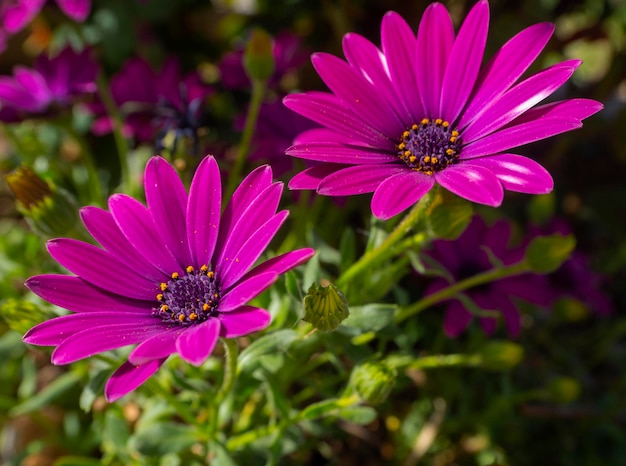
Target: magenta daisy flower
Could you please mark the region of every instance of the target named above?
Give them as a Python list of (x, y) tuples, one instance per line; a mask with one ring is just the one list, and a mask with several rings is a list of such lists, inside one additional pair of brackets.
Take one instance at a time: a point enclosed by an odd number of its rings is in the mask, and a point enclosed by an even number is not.
[(109, 211), (94, 207), (85, 207), (81, 213), (86, 228), (101, 247), (72, 239), (63, 238), (50, 241), (48, 247), (50, 254), (75, 276), (49, 274), (31, 277), (25, 284), (40, 297), (74, 313), (41, 323), (27, 332), (23, 341), (37, 345), (56, 346), (51, 358), (54, 364), (66, 364), (106, 351), (137, 343), (127, 361), (113, 373), (105, 388), (106, 399), (113, 401), (133, 390), (154, 374), (171, 354), (178, 353), (182, 359), (194, 365), (201, 365), (212, 352), (218, 337), (233, 338), (264, 329), (271, 320), (267, 310), (247, 305), (249, 301), (275, 282), (281, 274), (308, 260), (315, 252), (311, 249), (301, 249), (282, 254), (253, 267), (287, 216), (287, 211), (276, 212), (282, 191), (282, 183), (272, 183), (272, 172), (269, 166), (260, 167), (246, 176), (221, 215), (221, 185), (218, 165), (213, 157), (206, 157), (198, 167), (188, 194), (174, 168), (160, 157), (153, 157), (145, 169), (146, 206), (127, 195), (117, 194), (109, 199)]
[(324, 163), (299, 173), (289, 183), (290, 189), (316, 189), (320, 195), (341, 196), (373, 192), (372, 211), (379, 218), (388, 219), (414, 204), (437, 183), (452, 192), (471, 201), (492, 206), (501, 205), (504, 189), (533, 194), (548, 193), (554, 186), (549, 173), (535, 161), (509, 151), (513, 148), (581, 127), (582, 120), (599, 111), (603, 106), (594, 100), (574, 99), (535, 106), (566, 82), (581, 62), (570, 60), (558, 63), (525, 79), (519, 80), (547, 43), (554, 29), (551, 23), (535, 24), (514, 36), (481, 68), (489, 24), (489, 4), (482, 0), (473, 7), (456, 35), (448, 12), (441, 3), (433, 3), (425, 10), (416, 36), (398, 13), (390, 12), (383, 17), (381, 32), (381, 50), (359, 34), (349, 33), (343, 39), (343, 49), (347, 62), (325, 52), (312, 55), (313, 65), (331, 92), (311, 92), (287, 96), (284, 100), (286, 106), (324, 126), (326, 130), (314, 132), (287, 151), (288, 155)]
[[(2, 17), (0, 17), (6, 30), (10, 33), (15, 33), (21, 30), (35, 18), (46, 4), (46, 0), (6, 0), (5, 7), (2, 12)], [(91, 9), (91, 0), (56, 0), (58, 7), (69, 17), (75, 21), (82, 22), (87, 18)]]

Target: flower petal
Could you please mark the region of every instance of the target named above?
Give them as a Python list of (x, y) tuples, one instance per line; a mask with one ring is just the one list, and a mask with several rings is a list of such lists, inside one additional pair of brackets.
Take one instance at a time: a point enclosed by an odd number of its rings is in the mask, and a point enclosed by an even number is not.
[(425, 194), (431, 189), (435, 182), (432, 176), (425, 175), (419, 172), (405, 170), (384, 180), (376, 189), (372, 198), (371, 205), (372, 213), (377, 217), (384, 220), (388, 219), (396, 215), (405, 210), (414, 204)]
[(372, 164), (391, 163), (397, 161), (397, 156), (384, 152), (378, 149), (372, 149), (328, 142), (314, 142), (306, 144), (301, 144), (292, 146), (286, 150), (286, 154), (303, 159), (325, 162), (344, 164)]
[(383, 164), (379, 165), (362, 165), (348, 167), (334, 172), (322, 180), (318, 187), (318, 193), (329, 196), (339, 196), (361, 194), (372, 192), (386, 179), (396, 174), (408, 171), (406, 166), (398, 164)]
[(452, 338), (458, 337), (468, 326), (472, 319), (472, 315), (468, 312), (458, 300), (453, 300), (447, 306), (445, 314), (443, 327), (446, 335)]
[(215, 318), (211, 318), (203, 323), (191, 326), (181, 333), (176, 342), (176, 348), (182, 359), (191, 364), (199, 367), (209, 357), (213, 350), (219, 336), (221, 324), (219, 320)]
[(158, 322), (148, 314), (109, 312), (91, 312), (87, 313), (71, 314), (54, 318), (43, 322), (30, 329), (23, 337), (23, 342), (31, 344), (45, 346), (56, 346), (68, 338), (77, 333), (97, 327), (101, 327), (120, 324), (133, 325), (138, 327), (148, 325), (152, 327)]
[(91, 7), (91, 0), (56, 0), (58, 5), (65, 14), (72, 19), (78, 22), (82, 22), (86, 19), (89, 14)]
[(250, 306), (242, 306), (237, 309), (227, 313), (221, 314), (219, 317), (221, 325), (220, 336), (227, 338), (234, 338), (247, 335), (264, 329), (270, 324), (271, 316), (267, 310)]
[(525, 29), (509, 40), (492, 58), (479, 75), (475, 86), (476, 92), (465, 109), (457, 125), (458, 128), (463, 128), (472, 121), (515, 83), (534, 61), (546, 45), (554, 30), (554, 25), (550, 23), (539, 23)]
[(62, 238), (49, 241), (47, 247), (50, 254), (64, 267), (86, 281), (100, 288), (125, 297), (143, 300), (153, 300), (158, 291), (158, 284), (147, 279), (137, 274), (115, 258), (109, 253), (90, 244), (71, 239)]
[(502, 185), (495, 175), (488, 169), (478, 166), (470, 165), (466, 163), (459, 163), (461, 164), (452, 165), (434, 174), (435, 179), (440, 185), (459, 196), (471, 201), (495, 207), (501, 204), (503, 197), (503, 189)]
[(546, 194), (552, 191), (554, 183), (552, 178), (545, 168), (533, 160), (519, 155), (511, 154), (501, 154), (493, 156), (471, 159), (471, 165), (484, 167), (493, 173), (507, 190), (531, 194)]
[(439, 117), (452, 122), (456, 119), (465, 105), (473, 89), (482, 62), (487, 36), (489, 21), (489, 6), (487, 0), (480, 0), (469, 12), (460, 29), (451, 51), (450, 56), (443, 80)]
[(570, 119), (574, 118), (581, 121), (602, 110), (603, 106), (601, 103), (590, 99), (571, 99), (562, 101), (554, 102), (535, 107), (528, 110), (513, 121), (511, 125), (516, 125), (540, 119), (557, 119), (561, 118)]
[(193, 263), (187, 239), (186, 224), (187, 194), (184, 186), (176, 170), (164, 159), (160, 157), (152, 157), (146, 166), (144, 181), (146, 199), (149, 211), (164, 243), (178, 261), (179, 265), (184, 268)]
[(77, 313), (88, 313), (106, 310), (118, 313), (148, 313), (154, 306), (154, 296), (150, 302), (129, 298), (103, 290), (88, 283), (79, 277), (64, 275), (49, 274), (34, 276), (28, 279), (25, 284), (29, 289), (43, 299), (53, 304)]
[(155, 373), (161, 366), (165, 362), (166, 358), (149, 361), (150, 362), (137, 366), (130, 363), (126, 362), (114, 372), (108, 381), (105, 387), (105, 396), (108, 402), (113, 402), (134, 390), (142, 384)]
[(324, 178), (346, 167), (345, 165), (325, 163), (308, 168), (293, 176), (288, 185), (290, 190), (297, 190), (312, 189), (317, 190), (319, 185)]
[(52, 363), (57, 365), (66, 364), (104, 352), (140, 342), (155, 335), (163, 332), (165, 327), (161, 320), (148, 318), (144, 324), (130, 323), (109, 325), (89, 328), (73, 334), (58, 344), (51, 357)]
[(221, 180), (218, 165), (214, 158), (210, 156), (205, 158), (198, 167), (191, 184), (187, 209), (187, 230), (188, 240), (193, 259), (197, 268), (210, 263), (217, 239), (220, 226), (221, 200)]
[(226, 313), (242, 306), (258, 295), (274, 283), (278, 279), (279, 275), (273, 272), (265, 272), (260, 274), (251, 276), (247, 279), (238, 283), (235, 287), (229, 290), (225, 295), (221, 297), (218, 307), (218, 311)]
[(242, 281), (254, 276), (267, 272), (271, 272), (280, 275), (302, 264), (311, 258), (315, 254), (315, 250), (310, 248), (305, 248), (301, 249), (295, 250), (274, 257), (260, 264), (249, 271), (242, 279)]
[(152, 337), (147, 339), (142, 342), (132, 350), (128, 357), (128, 361), (132, 364), (137, 365), (141, 365), (156, 359), (161, 359), (166, 358), (177, 351), (176, 342), (181, 334), (185, 329), (179, 326), (175, 326), (164, 330), (164, 331)]

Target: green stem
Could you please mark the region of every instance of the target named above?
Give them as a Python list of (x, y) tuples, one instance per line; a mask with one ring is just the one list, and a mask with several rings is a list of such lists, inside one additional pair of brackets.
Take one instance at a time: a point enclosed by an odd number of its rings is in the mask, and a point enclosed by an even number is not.
[(212, 400), (212, 411), (209, 415), (208, 433), (209, 439), (213, 439), (218, 427), (218, 418), (220, 405), (226, 398), (231, 391), (235, 383), (237, 375), (238, 357), (238, 344), (236, 339), (221, 338), (225, 352), (225, 361), (224, 374), (221, 386), (215, 395)]
[(103, 194), (102, 184), (100, 181), (92, 151), (86, 142), (84, 138), (73, 129), (70, 124), (66, 128), (73, 139), (79, 144), (80, 150), (85, 167), (87, 171), (88, 179), (88, 188), (91, 201), (100, 207), (105, 201)]
[(240, 182), (240, 176), (248, 156), (250, 149), (252, 139), (256, 126), (262, 102), (264, 97), (267, 82), (258, 80), (253, 80), (252, 85), (252, 92), (251, 99), (247, 114), (241, 142), (239, 146), (234, 164), (229, 173), (227, 188), (225, 192), (225, 198), (228, 200)]
[(399, 310), (394, 319), (394, 323), (399, 323), (408, 318), (426, 309), (431, 306), (456, 295), (460, 292), (479, 285), (502, 279), (508, 277), (525, 273), (530, 271), (528, 264), (524, 260), (520, 262), (503, 268), (495, 268), (473, 276), (453, 284), (421, 299), (412, 305)]
[(396, 252), (394, 247), (415, 225), (420, 219), (424, 210), (430, 203), (430, 196), (427, 195), (422, 198), (411, 210), (379, 246), (371, 250), (365, 254), (339, 277), (336, 284), (339, 288), (345, 287), (352, 279), (370, 269), (376, 264), (384, 260)]
[(431, 355), (418, 358), (408, 355), (397, 355), (388, 357), (386, 361), (389, 365), (397, 370), (414, 369), (425, 369), (460, 366), (477, 366), (480, 362), (480, 357), (474, 354), (450, 354), (446, 355)]
[(101, 99), (109, 116), (113, 122), (112, 130), (120, 164), (121, 178), (121, 185), (125, 193), (133, 196), (133, 184), (131, 179), (128, 156), (129, 150), (129, 145), (127, 140), (123, 133), (123, 121), (118, 108), (113, 98), (107, 81), (102, 72), (98, 77), (98, 91)]

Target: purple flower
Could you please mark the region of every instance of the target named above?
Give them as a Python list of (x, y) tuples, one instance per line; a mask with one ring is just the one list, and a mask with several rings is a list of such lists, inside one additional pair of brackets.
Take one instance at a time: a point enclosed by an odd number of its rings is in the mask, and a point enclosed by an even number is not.
[[(14, 34), (22, 29), (31, 22), (46, 4), (46, 0), (2, 0), (7, 2), (2, 10), (0, 18), (7, 32)], [(91, 9), (91, 0), (56, 0), (57, 5), (66, 15), (75, 21), (82, 22), (87, 18)]]
[(3, 108), (10, 108), (18, 112), (23, 112), (27, 114), (43, 114), (55, 107), (68, 107), (78, 96), (96, 92), (95, 80), (99, 69), (97, 64), (93, 61), (89, 50), (84, 50), (79, 53), (70, 48), (66, 48), (58, 55), (51, 58), (46, 55), (39, 56), (33, 69), (20, 66), (16, 66), (13, 71), (13, 76), (0, 76), (0, 103)]
[[(121, 71), (112, 78), (110, 85), (114, 101), (121, 111), (125, 120), (125, 133), (141, 142), (148, 142), (161, 137), (168, 131), (173, 130), (181, 134), (194, 136), (203, 122), (204, 99), (213, 93), (212, 88), (202, 83), (198, 72), (193, 72), (181, 77), (180, 63), (174, 58), (168, 58), (159, 72), (153, 69), (148, 62), (140, 58), (133, 58), (125, 63)], [(95, 104), (91, 109), (96, 116), (91, 130), (97, 135), (110, 133), (113, 125), (102, 104)]]
[(282, 191), (282, 183), (272, 183), (272, 170), (267, 166), (261, 166), (246, 176), (221, 215), (221, 184), (218, 166), (213, 157), (206, 157), (199, 165), (188, 194), (173, 167), (160, 157), (154, 157), (146, 164), (145, 187), (147, 207), (127, 195), (115, 194), (109, 200), (109, 211), (94, 207), (85, 207), (81, 213), (86, 229), (102, 247), (67, 238), (49, 241), (48, 250), (56, 261), (76, 275), (41, 275), (30, 278), (25, 284), (43, 299), (75, 313), (40, 323), (24, 335), (24, 342), (39, 345), (56, 346), (51, 358), (54, 364), (67, 364), (98, 353), (137, 343), (127, 360), (110, 378), (105, 389), (107, 400), (113, 401), (133, 390), (154, 374), (171, 354), (178, 353), (182, 359), (194, 365), (201, 365), (212, 352), (218, 337), (234, 338), (263, 329), (270, 323), (269, 311), (245, 304), (279, 279), (279, 275), (308, 260), (315, 252), (311, 249), (300, 249), (277, 256), (252, 268), (287, 216), (287, 211), (276, 212)]
[[(437, 277), (430, 284), (424, 294), (429, 295), (459, 281), (492, 269), (495, 265), (492, 261), (492, 257), (504, 265), (510, 265), (522, 259), (523, 252), (518, 248), (509, 248), (508, 244), (511, 234), (511, 225), (502, 219), (488, 227), (480, 217), (475, 216), (470, 224), (456, 241), (440, 240), (434, 241), (431, 248), (426, 255), (438, 263), (450, 273), (448, 277)], [(539, 305), (548, 305), (553, 296), (545, 281), (537, 281), (541, 276), (533, 274), (524, 274), (503, 279), (472, 288), (464, 292), (464, 299), (451, 299), (447, 305), (444, 323), (444, 332), (451, 337), (456, 337), (465, 330), (473, 319), (472, 309), (468, 308), (468, 303), (474, 303), (477, 309), (501, 312), (508, 334), (516, 337), (520, 331), (520, 315), (514, 298), (520, 298)], [(498, 323), (496, 317), (479, 317), (480, 323), (486, 334), (494, 333)]]
[(564, 61), (519, 81), (551, 37), (554, 27), (549, 22), (533, 25), (510, 39), (485, 66), (481, 68), (488, 30), (489, 6), (487, 0), (481, 0), (471, 10), (456, 36), (450, 16), (443, 4), (433, 3), (426, 9), (416, 36), (405, 21), (393, 11), (383, 17), (381, 32), (382, 50), (358, 34), (347, 34), (342, 43), (347, 62), (325, 52), (312, 55), (313, 66), (332, 92), (311, 92), (287, 96), (283, 101), (288, 107), (326, 127), (324, 131), (290, 148), (287, 153), (296, 157), (325, 163), (295, 175), (288, 185), (292, 189), (315, 189), (322, 195), (350, 195), (373, 192), (372, 211), (378, 218), (387, 219), (410, 207), (437, 183), (455, 194), (475, 202), (497, 207), (502, 202), (504, 189), (533, 194), (548, 193), (554, 183), (548, 172), (535, 161), (508, 151), (512, 148), (581, 127), (583, 119), (599, 111), (603, 105), (593, 100), (571, 99), (534, 107), (564, 84), (581, 62), (577, 60)]

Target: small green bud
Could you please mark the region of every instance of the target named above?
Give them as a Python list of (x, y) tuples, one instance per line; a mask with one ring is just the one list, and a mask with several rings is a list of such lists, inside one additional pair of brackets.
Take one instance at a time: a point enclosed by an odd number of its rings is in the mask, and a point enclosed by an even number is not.
[(304, 315), (301, 320), (311, 323), (316, 329), (323, 331), (330, 331), (336, 329), (339, 324), (349, 316), (348, 302), (344, 295), (336, 286), (329, 282), (325, 281), (325, 283), (319, 285), (314, 283), (310, 286), (304, 299)]
[(556, 402), (565, 404), (573, 402), (579, 397), (581, 390), (581, 386), (577, 380), (567, 377), (560, 377), (550, 382), (548, 388), (551, 398)]
[(351, 377), (350, 384), (361, 399), (373, 405), (379, 404), (385, 401), (390, 394), (394, 385), (397, 374), (394, 368), (390, 366), (383, 361), (368, 361), (358, 365), (353, 369)]
[(559, 317), (565, 321), (572, 322), (579, 322), (589, 317), (589, 311), (583, 302), (574, 298), (564, 297), (557, 300), (553, 305), (554, 313)]
[(482, 346), (478, 353), (480, 365), (488, 369), (499, 370), (506, 370), (511, 368), (520, 363), (524, 356), (524, 351), (521, 345), (508, 341), (491, 341)]
[(273, 41), (270, 35), (262, 29), (256, 28), (252, 32), (249, 40), (246, 45), (243, 57), (243, 65), (247, 75), (251, 80), (265, 82), (273, 75), (275, 67), (275, 63), (273, 51)]
[(44, 237), (65, 236), (74, 231), (79, 222), (77, 205), (73, 197), (66, 191), (47, 182), (36, 174), (31, 168), (23, 165), (11, 173), (5, 176), (8, 186), (16, 198), (18, 211), (23, 215), (33, 230)]

